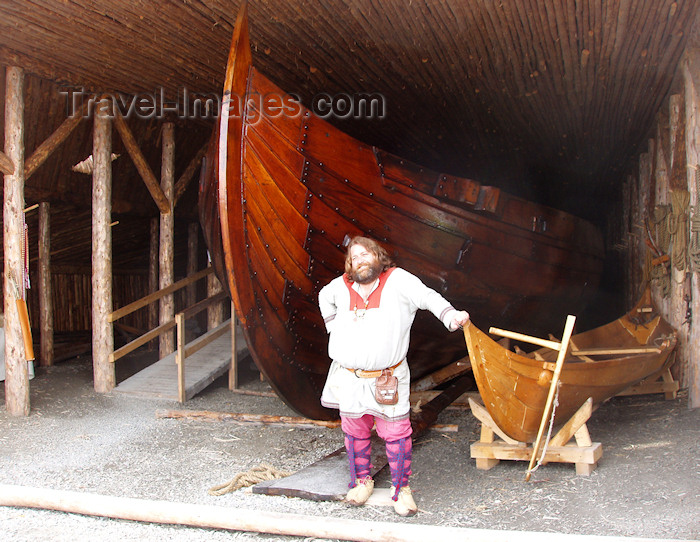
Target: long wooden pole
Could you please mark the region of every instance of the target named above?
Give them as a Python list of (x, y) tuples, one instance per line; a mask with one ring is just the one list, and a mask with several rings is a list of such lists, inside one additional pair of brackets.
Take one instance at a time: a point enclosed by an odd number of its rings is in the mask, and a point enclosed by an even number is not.
[(39, 205), (39, 260), (38, 264), (39, 270), (39, 302), (40, 324), (40, 348), (41, 364), (45, 366), (53, 366), (54, 358), (54, 325), (53, 312), (50, 255), (50, 204), (42, 201)]
[(97, 107), (94, 112), (93, 155), (94, 161), (92, 195), (92, 347), (94, 382), (94, 387), (97, 392), (104, 393), (111, 391), (116, 385), (115, 365), (108, 360), (114, 349), (113, 324), (108, 320), (113, 308), (112, 274), (111, 198), (112, 186), (112, 167), (111, 162), (112, 140), (112, 124), (108, 112), (101, 107)]
[(562, 368), (567, 352), (571, 336), (575, 325), (576, 317), (572, 315), (568, 315), (566, 322), (562, 339), (548, 395), (546, 401), (540, 425), (535, 443), (533, 445), (533, 451), (526, 475), (525, 481), (530, 480), (532, 470), (537, 457), (545, 428), (547, 425)]
[(25, 239), (23, 212), (24, 206), (24, 104), (23, 96), (24, 82), (24, 71), (20, 68), (9, 66), (6, 70), (5, 114), (5, 153), (14, 166), (14, 174), (5, 174), (4, 181), (3, 224), (4, 236), (4, 278), (3, 282), (5, 327), (5, 403), (8, 414), (15, 416), (28, 416), (30, 411), (29, 380), (28, 366), (25, 356), (20, 317), (15, 300), (24, 299), (24, 263), (22, 255)]
[[(165, 121), (162, 128), (162, 154), (161, 177), (161, 189), (166, 199), (169, 203), (168, 212), (160, 212), (160, 238), (159, 267), (160, 289), (172, 285), (174, 278), (174, 220), (173, 205), (175, 140), (174, 135), (174, 123)], [(173, 319), (175, 314), (174, 294), (160, 298), (160, 323), (162, 324)], [(161, 359), (174, 351), (175, 347), (173, 332), (169, 331), (160, 336), (159, 354)]]
[[(113, 518), (144, 522), (263, 533), (311, 538), (349, 540), (364, 542), (384, 542), (400, 540), (407, 542), (423, 542), (427, 540), (448, 540), (458, 542), (580, 542), (600, 540), (598, 536), (572, 535), (558, 533), (492, 530), (425, 525), (412, 522), (406, 523), (356, 520), (320, 515), (311, 516), (299, 514), (270, 512), (258, 509), (239, 509), (228, 506), (219, 506), (118, 497), (97, 494), (0, 484), (0, 505), (53, 510), (92, 516)], [(623, 538), (605, 537), (606, 542), (622, 542)]]

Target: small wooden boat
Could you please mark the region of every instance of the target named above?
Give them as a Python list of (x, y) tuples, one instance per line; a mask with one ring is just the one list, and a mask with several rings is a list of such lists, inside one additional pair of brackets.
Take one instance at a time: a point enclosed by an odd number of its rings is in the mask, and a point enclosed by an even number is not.
[[(237, 18), (226, 72), (222, 113), (200, 179), (200, 218), (216, 273), (230, 294), (254, 361), (273, 388), (286, 403), (304, 416), (325, 420), (337, 414), (321, 407), (319, 399), (330, 362), (327, 356), (327, 334), (316, 303), (319, 289), (344, 270), (344, 240), (360, 233), (375, 238), (385, 246), (397, 264), (420, 277), (425, 283), (474, 316), (501, 325), (533, 320), (531, 314), (544, 315), (537, 323), (550, 329), (568, 311), (581, 306), (597, 287), (604, 257), (601, 233), (589, 223), (568, 214), (517, 198), (472, 180), (433, 172), (353, 139), (293, 100), (252, 65), (245, 4)], [(434, 317), (419, 313), (414, 324), (408, 359), (414, 380), (464, 357), (462, 334), (449, 334)]]
[[(669, 357), (676, 344), (676, 331), (656, 312), (648, 290), (637, 305), (629, 312), (611, 323), (572, 336), (559, 379), (558, 402), (555, 413), (555, 423), (565, 423), (590, 396), (595, 406), (643, 380), (662, 371), (673, 358)], [(485, 407), (496, 424), (504, 433), (520, 442), (533, 442), (537, 435), (555, 367), (558, 351), (544, 347), (527, 355), (507, 350), (471, 323), (463, 328), (475, 380)]]

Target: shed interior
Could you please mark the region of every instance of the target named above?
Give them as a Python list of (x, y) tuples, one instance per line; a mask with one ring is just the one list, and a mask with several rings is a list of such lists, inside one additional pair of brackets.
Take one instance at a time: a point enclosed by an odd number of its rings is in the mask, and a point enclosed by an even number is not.
[[(385, 114), (374, 118), (333, 115), (328, 119), (358, 139), (439, 171), (471, 178), (594, 221), (606, 234), (609, 261), (596, 308), (603, 322), (627, 305), (640, 274), (635, 271), (628, 230), (620, 226), (620, 216), (629, 216), (629, 179), (639, 177), (640, 155), (648, 152), (649, 138), (658, 138), (659, 116), (665, 116), (670, 96), (684, 92), (682, 62), (687, 49), (698, 46), (698, 9), (695, 1), (561, 0), (411, 0), (250, 0), (249, 13), (254, 64), (282, 88), (311, 105), (318, 96), (381, 95)], [(208, 141), (215, 123), (211, 116), (183, 113), (186, 96), (220, 96), (233, 23), (241, 0), (161, 0), (157, 2), (123, 2), (112, 0), (31, 1), (2, 2), (0, 15), (0, 102), (5, 104), (6, 66), (20, 66), (25, 72), (25, 154), (27, 158), (80, 105), (93, 96), (107, 94), (128, 107), (138, 99), (178, 104), (168, 115), (130, 114), (126, 120), (155, 176), (159, 177), (161, 128), (164, 117), (175, 123), (175, 175), (177, 179)], [(73, 287), (54, 288), (57, 333), (89, 330), (90, 223), (91, 177), (70, 169), (92, 153), (92, 120), (84, 120), (65, 142), (25, 182), (25, 203), (51, 202), (51, 257), (55, 284), (62, 280)], [(113, 188), (113, 268), (125, 280), (115, 283), (115, 308), (145, 294), (150, 221), (158, 216), (157, 207), (118, 137), (114, 137)], [(176, 204), (176, 276), (183, 277), (187, 225), (197, 220), (197, 174)], [(29, 235), (30, 267), (36, 259), (36, 213), (26, 213)], [(0, 109), (0, 124), (5, 125), (5, 111)]]

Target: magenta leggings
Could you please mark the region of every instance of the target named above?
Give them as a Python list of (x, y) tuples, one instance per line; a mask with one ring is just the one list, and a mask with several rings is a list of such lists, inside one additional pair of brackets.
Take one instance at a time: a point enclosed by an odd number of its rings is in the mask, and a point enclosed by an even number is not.
[(366, 414), (359, 418), (352, 418), (341, 416), (341, 427), (343, 432), (355, 438), (362, 439), (370, 438), (373, 425), (376, 423), (376, 429), (377, 433), (383, 440), (391, 442), (410, 436), (412, 433), (412, 429), (410, 419), (406, 418), (396, 421), (387, 421), (369, 414)]

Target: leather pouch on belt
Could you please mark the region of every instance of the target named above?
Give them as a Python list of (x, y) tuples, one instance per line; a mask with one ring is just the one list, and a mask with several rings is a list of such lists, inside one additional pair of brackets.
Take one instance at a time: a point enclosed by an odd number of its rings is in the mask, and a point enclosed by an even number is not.
[(381, 376), (376, 378), (375, 387), (375, 399), (379, 404), (388, 405), (395, 405), (398, 401), (398, 379), (394, 376), (390, 370), (383, 370)]

